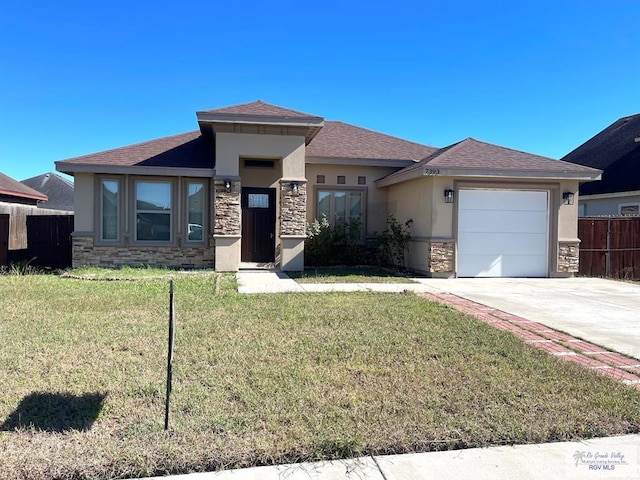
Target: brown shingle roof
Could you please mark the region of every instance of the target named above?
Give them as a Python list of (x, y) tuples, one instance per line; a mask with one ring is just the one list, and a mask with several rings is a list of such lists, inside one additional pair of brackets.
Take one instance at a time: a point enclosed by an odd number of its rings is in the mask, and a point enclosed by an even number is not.
[(64, 172), (64, 164), (127, 166), (175, 167), (190, 168), (213, 168), (213, 159), (212, 144), (201, 135), (200, 131), (192, 131), (110, 150), (68, 159), (57, 163), (59, 170)]
[(202, 112), (211, 113), (218, 113), (255, 116), (270, 116), (290, 118), (293, 117), (314, 117), (316, 116), (266, 103), (258, 99), (257, 101), (225, 107), (215, 109), (205, 110)]
[(0, 172), (0, 194), (17, 197), (27, 198), (39, 200), (47, 200), (47, 196), (5, 175)]
[(590, 168), (512, 149), (479, 141), (472, 138), (468, 138), (462, 141), (439, 150), (420, 162), (420, 166), (482, 170), (526, 171), (533, 172), (538, 171), (564, 173), (574, 173), (595, 172), (595, 170)]
[(325, 121), (325, 125), (307, 147), (306, 152), (307, 157), (336, 158), (381, 159), (398, 160), (410, 160), (417, 161), (437, 150), (436, 148), (412, 142), (338, 121)]

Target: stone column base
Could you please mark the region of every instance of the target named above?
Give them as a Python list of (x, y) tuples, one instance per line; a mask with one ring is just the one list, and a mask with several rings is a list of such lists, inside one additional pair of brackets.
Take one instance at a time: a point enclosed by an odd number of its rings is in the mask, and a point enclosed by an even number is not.
[(453, 274), (454, 272), (453, 260), (454, 256), (454, 244), (453, 239), (449, 241), (432, 241), (428, 243), (428, 263), (429, 273), (448, 274)]

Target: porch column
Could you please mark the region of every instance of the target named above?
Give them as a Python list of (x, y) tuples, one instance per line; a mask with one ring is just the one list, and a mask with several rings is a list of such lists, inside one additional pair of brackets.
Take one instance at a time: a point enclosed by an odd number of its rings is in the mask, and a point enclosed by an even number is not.
[[(238, 271), (240, 263), (241, 241), (241, 205), (240, 198), (241, 186), (239, 177), (225, 178), (215, 177), (214, 182), (214, 216), (215, 262), (215, 271)], [(230, 181), (229, 189), (225, 184)]]
[(306, 237), (306, 212), (307, 184), (306, 179), (286, 179), (284, 178), (280, 180), (280, 224), (281, 254), (281, 270), (286, 271), (302, 271), (304, 268), (304, 241)]

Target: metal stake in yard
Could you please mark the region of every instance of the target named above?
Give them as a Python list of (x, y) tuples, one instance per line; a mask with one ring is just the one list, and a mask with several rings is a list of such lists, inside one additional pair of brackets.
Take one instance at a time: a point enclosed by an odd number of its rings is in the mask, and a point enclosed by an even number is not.
[(169, 331), (168, 346), (167, 369), (166, 396), (165, 417), (164, 429), (168, 431), (169, 425), (169, 414), (170, 396), (172, 388), (172, 371), (173, 351), (175, 336), (174, 300), (173, 297), (173, 280), (170, 280), (169, 285)]

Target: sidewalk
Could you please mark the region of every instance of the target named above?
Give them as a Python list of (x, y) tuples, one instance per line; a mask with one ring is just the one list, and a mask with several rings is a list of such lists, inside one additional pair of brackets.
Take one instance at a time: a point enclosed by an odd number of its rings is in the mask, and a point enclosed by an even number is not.
[(476, 480), (579, 480), (587, 478), (614, 480), (630, 480), (640, 478), (640, 434), (602, 438), (578, 442), (572, 442), (494, 447), (439, 452), (367, 457), (328, 462), (307, 463), (271, 466), (164, 477), (153, 477), (154, 480), (335, 480), (342, 479), (365, 480), (402, 480), (433, 479)]

